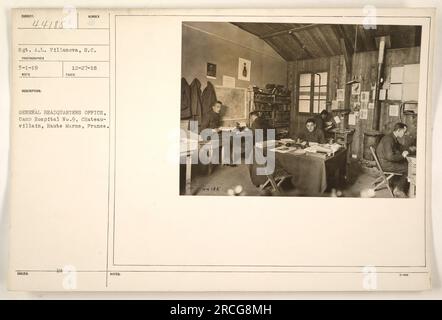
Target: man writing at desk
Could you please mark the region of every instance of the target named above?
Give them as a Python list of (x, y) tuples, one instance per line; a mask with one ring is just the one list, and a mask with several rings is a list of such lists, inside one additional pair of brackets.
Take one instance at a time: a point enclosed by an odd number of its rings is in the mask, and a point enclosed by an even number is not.
[(324, 132), (316, 126), (316, 124), (315, 119), (311, 118), (306, 121), (306, 122), (304, 130), (300, 133), (298, 138), (302, 141), (311, 142), (313, 142), (321, 144), (325, 143), (325, 141)]
[[(405, 134), (407, 130), (406, 124), (402, 123), (396, 123), (391, 133), (384, 136), (379, 143), (376, 149), (376, 153), (382, 168), (384, 171), (398, 173), (402, 175), (393, 190), (393, 194), (397, 197), (406, 197), (405, 191), (408, 186), (407, 178), (408, 170), (408, 163), (406, 158), (409, 153), (399, 142), (397, 138), (402, 138)], [(415, 150), (415, 147), (410, 147), (411, 152)]]

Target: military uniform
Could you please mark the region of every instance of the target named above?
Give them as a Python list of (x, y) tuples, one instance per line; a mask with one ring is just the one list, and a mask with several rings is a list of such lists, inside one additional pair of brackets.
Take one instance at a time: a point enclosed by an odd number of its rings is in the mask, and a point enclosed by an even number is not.
[(407, 180), (408, 168), (408, 163), (406, 159), (402, 156), (402, 153), (405, 149), (398, 141), (394, 135), (395, 134), (391, 133), (384, 136), (379, 143), (376, 149), (376, 153), (382, 168), (383, 172), (392, 172), (402, 174), (396, 182), (392, 180), (393, 187), (397, 188), (400, 191), (406, 193), (409, 185)]
[(214, 129), (219, 128), (221, 124), (221, 119), (219, 113), (217, 113), (212, 110), (210, 110), (206, 115), (202, 124), (202, 129), (208, 129), (206, 128)]
[(300, 139), (304, 141), (314, 142), (322, 144), (323, 143), (325, 143), (325, 137), (323, 131), (320, 129), (316, 128), (311, 132), (309, 131), (305, 128), (301, 133), (299, 136)]
[(376, 149), (376, 153), (379, 159), (382, 169), (389, 172), (401, 173), (406, 175), (408, 170), (408, 164), (406, 159), (402, 155), (404, 148), (398, 141), (394, 135), (395, 134), (391, 133), (384, 136), (379, 143)]

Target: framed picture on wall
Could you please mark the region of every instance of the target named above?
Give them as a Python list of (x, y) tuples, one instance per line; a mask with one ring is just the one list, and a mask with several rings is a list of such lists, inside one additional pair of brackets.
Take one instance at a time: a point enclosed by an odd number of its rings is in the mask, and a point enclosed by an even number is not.
[(207, 64), (206, 73), (207, 78), (214, 79), (216, 79), (216, 75), (217, 65), (213, 63), (208, 62)]
[(251, 67), (251, 61), (243, 58), (239, 58), (238, 65), (238, 78), (239, 80), (250, 81)]
[(361, 102), (368, 102), (369, 100), (369, 93), (371, 92), (367, 91), (363, 91), (362, 93), (361, 91)]
[(351, 90), (352, 95), (359, 95), (361, 91), (360, 90), (361, 88), (360, 83), (356, 82), (358, 83), (353, 83), (352, 85), (352, 90), (351, 88), (352, 92)]

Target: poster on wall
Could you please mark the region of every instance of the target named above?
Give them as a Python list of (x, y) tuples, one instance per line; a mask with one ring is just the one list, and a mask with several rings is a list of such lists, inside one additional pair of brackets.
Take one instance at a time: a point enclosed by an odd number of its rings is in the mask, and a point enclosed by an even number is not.
[(402, 84), (392, 84), (390, 85), (390, 89), (388, 92), (388, 99), (391, 100), (402, 100)]
[(369, 96), (370, 92), (368, 91), (365, 91), (361, 92), (361, 102), (368, 102), (369, 100)]
[(349, 115), (348, 122), (349, 125), (356, 125), (356, 115), (354, 113), (350, 113)]
[(351, 90), (352, 95), (359, 95), (361, 91), (361, 88), (360, 83), (356, 82), (358, 83), (353, 83), (352, 86)]
[(400, 116), (399, 115), (399, 105), (395, 104), (394, 105), (390, 105), (389, 108), (389, 116), (396, 117)]
[(368, 110), (366, 109), (361, 109), (360, 115), (360, 119), (366, 120), (367, 118), (368, 120)]
[(379, 99), (380, 101), (384, 101), (386, 98), (386, 94), (387, 90), (385, 89), (381, 89), (379, 92)]
[(251, 67), (251, 61), (243, 58), (239, 58), (238, 65), (238, 80), (250, 81)]
[(206, 73), (207, 78), (214, 79), (216, 79), (216, 71), (217, 65), (213, 63), (208, 62), (207, 64)]

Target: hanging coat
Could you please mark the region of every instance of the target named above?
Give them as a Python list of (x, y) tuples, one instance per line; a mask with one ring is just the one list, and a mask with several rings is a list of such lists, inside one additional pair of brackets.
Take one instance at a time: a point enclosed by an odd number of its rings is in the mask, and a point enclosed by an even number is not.
[(201, 121), (202, 108), (201, 99), (201, 84), (199, 80), (195, 78), (192, 82), (190, 86), (191, 98), (191, 111), (193, 119)]
[(191, 117), (192, 116), (191, 103), (191, 91), (190, 87), (185, 78), (182, 78), (181, 81), (181, 119), (187, 119)]
[(214, 87), (212, 83), (209, 80), (206, 87), (202, 93), (202, 100), (201, 98), (202, 106), (202, 119), (203, 123), (206, 120), (207, 116), (212, 109), (212, 107), (215, 103), (217, 101), (216, 92)]

